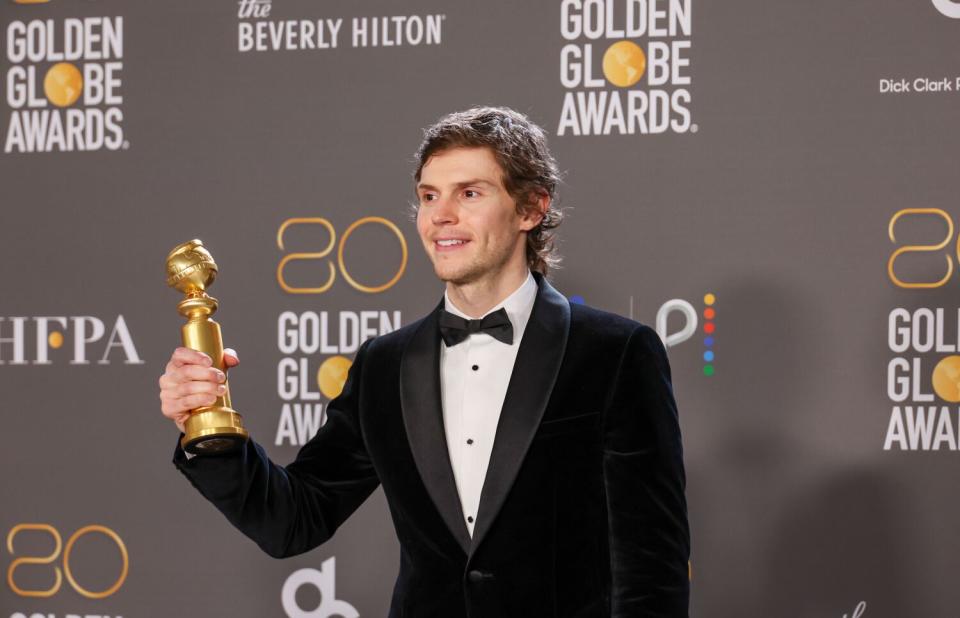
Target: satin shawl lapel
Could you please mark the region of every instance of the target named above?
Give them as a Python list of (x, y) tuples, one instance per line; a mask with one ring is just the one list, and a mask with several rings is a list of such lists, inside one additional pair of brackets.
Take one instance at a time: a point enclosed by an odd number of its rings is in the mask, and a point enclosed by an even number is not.
[(539, 273), (534, 273), (539, 290), (519, 348), (501, 412), (489, 465), (482, 490), (476, 525), (473, 535), (471, 553), (478, 547), (499, 512), (516, 477), (543, 416), (564, 356), (570, 323), (570, 308), (567, 299), (555, 290)]
[(470, 537), (464, 519), (450, 461), (443, 423), (440, 381), (440, 348), (441, 340), (438, 323), (438, 314), (443, 305), (442, 301), (437, 308), (425, 318), (409, 342), (402, 356), (400, 372), (401, 403), (404, 423), (415, 462), (421, 478), (432, 500), (450, 531), (466, 553), (470, 545)]

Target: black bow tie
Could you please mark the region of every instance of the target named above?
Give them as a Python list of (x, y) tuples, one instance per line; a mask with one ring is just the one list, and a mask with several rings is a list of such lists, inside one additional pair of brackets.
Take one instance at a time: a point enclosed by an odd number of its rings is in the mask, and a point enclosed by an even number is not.
[(439, 326), (442, 337), (447, 347), (455, 345), (465, 340), (469, 334), (483, 332), (506, 344), (511, 345), (513, 341), (513, 329), (504, 307), (479, 319), (466, 319), (441, 309), (439, 320)]

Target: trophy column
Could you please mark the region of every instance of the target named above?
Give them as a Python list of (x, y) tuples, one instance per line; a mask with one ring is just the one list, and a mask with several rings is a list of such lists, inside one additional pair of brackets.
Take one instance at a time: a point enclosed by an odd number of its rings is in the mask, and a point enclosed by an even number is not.
[[(218, 270), (216, 264), (200, 240), (192, 240), (173, 249), (167, 259), (167, 284), (186, 294), (186, 298), (178, 304), (178, 312), (188, 320), (181, 328), (182, 341), (184, 346), (207, 354), (213, 360), (213, 365), (224, 372), (222, 335), (219, 324), (209, 317), (218, 309), (218, 301), (204, 292), (215, 280)], [(185, 451), (195, 454), (219, 454), (228, 452), (240, 447), (248, 439), (248, 433), (242, 424), (241, 415), (232, 409), (228, 382), (225, 393), (209, 406), (204, 406), (191, 410), (191, 415), (184, 424), (185, 434), (181, 441), (181, 446)]]

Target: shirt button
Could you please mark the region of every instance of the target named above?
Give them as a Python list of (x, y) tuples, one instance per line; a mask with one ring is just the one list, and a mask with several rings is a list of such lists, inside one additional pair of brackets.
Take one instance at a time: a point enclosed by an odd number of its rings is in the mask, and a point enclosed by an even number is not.
[(472, 368), (472, 370), (477, 371), (479, 368), (479, 366), (477, 365), (473, 365)]
[(474, 440), (472, 439), (467, 439), (467, 444), (469, 445), (473, 444)]
[(467, 520), (469, 523), (473, 523), (474, 519), (472, 516), (468, 516)]

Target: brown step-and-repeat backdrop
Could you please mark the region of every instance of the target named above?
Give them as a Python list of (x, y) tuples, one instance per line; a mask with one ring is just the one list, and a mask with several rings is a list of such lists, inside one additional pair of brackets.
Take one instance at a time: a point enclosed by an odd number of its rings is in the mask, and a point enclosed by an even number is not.
[(326, 408), (361, 341), (413, 321), (435, 305), (441, 292), (408, 216), (413, 152), (425, 127), (444, 113), (480, 104), (511, 105), (545, 127), (565, 175), (560, 204), (567, 208), (555, 285), (570, 298), (654, 325), (668, 345), (685, 442), (693, 542), (692, 615), (701, 618), (783, 617), (956, 618), (960, 536), (958, 484), (960, 269), (958, 171), (960, 80), (960, 2), (945, 0), (771, 2), (767, 0), (567, 0), (527, 2), (241, 0), (140, 2), (113, 0), (1, 1), (0, 6), (0, 270), (0, 467), (0, 616), (14, 618), (219, 616), (344, 617), (385, 615), (400, 555), (382, 494), (377, 492), (325, 547), (282, 562), (264, 555), (195, 492), (170, 463), (177, 431), (160, 416), (156, 381), (179, 338), (178, 294), (164, 285), (164, 257), (179, 242), (202, 237), (220, 266), (218, 320), (242, 364), (231, 373), (234, 402), (254, 436), (278, 462), (288, 462), (324, 421)]

